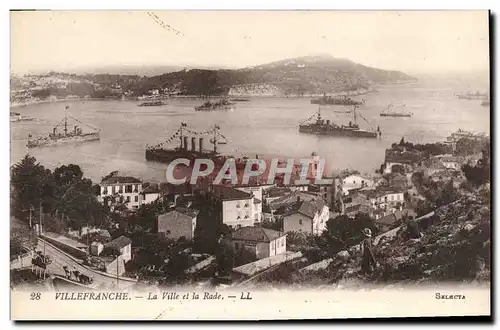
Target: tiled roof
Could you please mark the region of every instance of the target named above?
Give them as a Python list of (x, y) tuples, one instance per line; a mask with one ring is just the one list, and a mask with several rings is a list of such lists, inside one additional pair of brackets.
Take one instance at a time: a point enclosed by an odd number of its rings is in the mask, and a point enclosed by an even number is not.
[(321, 212), (321, 211), (325, 205), (323, 201), (320, 199), (316, 199), (318, 200), (308, 201), (304, 201), (298, 211), (298, 213), (300, 213), (311, 218), (314, 218), (315, 214)]
[(354, 212), (363, 213), (370, 213), (371, 208), (364, 204), (357, 204), (346, 208), (345, 211), (345, 213), (350, 213)]
[(160, 191), (159, 186), (156, 184), (152, 184), (150, 185), (144, 189), (142, 191), (143, 194), (148, 194), (159, 193)]
[(269, 197), (280, 197), (290, 193), (292, 191), (290, 188), (282, 187), (273, 187), (266, 190), (266, 196)]
[(101, 181), (101, 184), (116, 184), (120, 183), (124, 184), (131, 183), (142, 183), (142, 181), (138, 179), (133, 177), (121, 176), (113, 176)]
[(232, 187), (221, 185), (213, 185), (213, 192), (215, 197), (221, 200), (237, 200), (248, 199), (252, 198), (252, 194), (236, 189)]
[(232, 235), (232, 240), (243, 240), (261, 242), (270, 242), (275, 240), (280, 237), (285, 236), (285, 234), (271, 229), (258, 227), (243, 227), (236, 230)]
[(313, 219), (315, 215), (321, 211), (325, 205), (321, 199), (317, 199), (309, 201), (299, 201), (289, 206), (284, 215), (284, 216), (288, 216), (294, 214), (299, 213), (312, 219)]
[(110, 248), (115, 250), (119, 250), (124, 247), (132, 243), (132, 241), (128, 238), (127, 237), (122, 235), (122, 236), (119, 237), (110, 242), (105, 245), (105, 248)]
[(197, 210), (190, 209), (178, 207), (176, 209), (158, 217), (159, 221), (158, 222), (158, 231), (163, 231), (169, 228), (172, 223), (178, 223), (178, 221), (183, 221), (190, 222), (197, 216), (198, 212)]

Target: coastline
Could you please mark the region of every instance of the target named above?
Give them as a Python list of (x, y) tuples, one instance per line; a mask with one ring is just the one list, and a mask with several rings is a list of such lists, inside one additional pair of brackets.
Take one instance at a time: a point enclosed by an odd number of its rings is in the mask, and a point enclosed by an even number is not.
[[(202, 97), (195, 95), (170, 95), (172, 96), (164, 97), (147, 98), (139, 97), (111, 98), (81, 98), (59, 99), (51, 99), (23, 102), (10, 102), (10, 108), (20, 108), (36, 104), (57, 103), (65, 102), (98, 101), (134, 101), (138, 102), (145, 101), (152, 101), (172, 99), (191, 99), (195, 100), (204, 99), (216, 99), (224, 96), (218, 96)], [(267, 94), (237, 93), (226, 95), (226, 97), (245, 97), (252, 98), (250, 97), (269, 98), (311, 98), (324, 96), (320, 93), (312, 93), (300, 95), (296, 94), (281, 95), (275, 94)], [(375, 93), (377, 93), (376, 87), (378, 86), (397, 85), (414, 82), (412, 81), (402, 81), (400, 82), (373, 85), (366, 89), (365, 88), (351, 91), (342, 91), (326, 94), (332, 96), (340, 96), (344, 95), (349, 96), (357, 96)]]

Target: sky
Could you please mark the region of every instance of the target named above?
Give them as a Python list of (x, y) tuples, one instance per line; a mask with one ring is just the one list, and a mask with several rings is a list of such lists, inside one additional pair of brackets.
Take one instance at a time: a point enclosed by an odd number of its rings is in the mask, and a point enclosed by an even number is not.
[(153, 11), (158, 20), (144, 11), (47, 11), (27, 12), (11, 12), (11, 72), (19, 74), (41, 71), (60, 71), (94, 67), (155, 65), (176, 66), (206, 66), (240, 68), (301, 56), (325, 54), (348, 59), (358, 63), (383, 69), (398, 70), (408, 73), (471, 72), (489, 70), (489, 31), (487, 11), (357, 11)]

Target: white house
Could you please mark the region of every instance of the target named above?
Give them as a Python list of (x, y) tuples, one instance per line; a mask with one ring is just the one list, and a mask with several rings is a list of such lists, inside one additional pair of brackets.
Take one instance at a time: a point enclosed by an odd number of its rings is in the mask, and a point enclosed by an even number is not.
[(365, 195), (373, 208), (380, 209), (395, 208), (398, 203), (400, 203), (401, 207), (404, 202), (404, 192), (395, 190), (360, 190), (359, 193)]
[(252, 193), (245, 192), (232, 187), (221, 185), (212, 185), (212, 194), (217, 201), (221, 203), (222, 209), (222, 222), (227, 225), (236, 228), (249, 226), (253, 226), (255, 222), (261, 222), (261, 204), (260, 206), (261, 200), (256, 199)]
[(259, 259), (265, 258), (287, 252), (286, 251), (286, 234), (270, 229), (258, 227), (243, 227), (236, 230), (232, 235), (231, 241), (236, 251), (243, 249), (250, 251), (255, 254), (256, 258)]
[(103, 249), (104, 254), (112, 256), (120, 256), (125, 263), (131, 260), (131, 245), (132, 241), (128, 238), (123, 235), (119, 237), (104, 245), (104, 251)]
[(274, 187), (274, 185), (236, 185), (235, 189), (251, 194), (253, 194), (254, 198), (253, 209), (254, 218), (257, 214), (256, 222), (261, 222), (262, 216), (262, 206), (264, 198), (264, 192), (268, 189)]
[(99, 198), (101, 202), (104, 202), (106, 198), (116, 198), (116, 202), (120, 201), (126, 203), (127, 208), (132, 210), (136, 209), (140, 206), (141, 202), (141, 193), (143, 186), (142, 181), (136, 178), (132, 177), (119, 176), (115, 175), (107, 178), (101, 181), (100, 188), (100, 194)]
[(163, 233), (167, 238), (178, 239), (183, 237), (189, 240), (193, 239), (195, 231), (197, 220), (198, 211), (179, 207), (172, 211), (158, 216), (158, 233)]
[(342, 191), (344, 195), (348, 195), (350, 190), (363, 188), (366, 187), (373, 187), (375, 182), (371, 179), (358, 175), (351, 175), (344, 177), (341, 181)]
[(329, 218), (329, 207), (325, 205), (324, 200), (318, 199), (311, 201), (302, 201), (299, 199), (291, 211), (283, 216), (283, 226), (284, 232), (298, 232), (310, 234), (319, 235), (326, 229), (326, 223)]
[(157, 200), (160, 196), (160, 190), (157, 184), (151, 184), (150, 185), (142, 190), (140, 194), (141, 194), (140, 203), (141, 205), (145, 204), (149, 204)]

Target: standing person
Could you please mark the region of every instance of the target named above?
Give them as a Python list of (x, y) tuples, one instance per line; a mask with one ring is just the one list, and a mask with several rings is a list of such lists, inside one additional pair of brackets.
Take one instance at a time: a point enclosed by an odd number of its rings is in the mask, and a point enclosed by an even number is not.
[(372, 240), (371, 241), (372, 233), (369, 228), (365, 228), (362, 232), (365, 237), (361, 243), (361, 253), (362, 255), (361, 270), (363, 273), (368, 274), (372, 273), (376, 266), (376, 261), (373, 253)]

